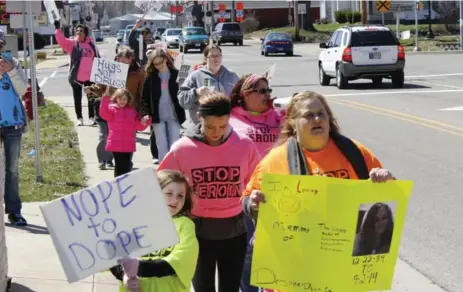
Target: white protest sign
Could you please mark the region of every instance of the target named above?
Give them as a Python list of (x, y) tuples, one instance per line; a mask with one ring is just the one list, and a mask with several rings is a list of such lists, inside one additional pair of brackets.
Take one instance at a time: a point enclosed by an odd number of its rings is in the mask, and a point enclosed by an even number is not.
[(179, 242), (179, 238), (155, 174), (154, 168), (150, 166), (143, 169), (137, 170), (114, 179), (55, 200), (40, 206), (43, 215), (67, 278), (69, 283), (75, 282), (116, 265), (118, 260), (128, 257), (140, 257), (155, 251), (175, 245)]
[(128, 64), (118, 62), (110, 60), (106, 60), (101, 58), (94, 58), (91, 72), (90, 81), (98, 84), (102, 84), (110, 86), (117, 88), (125, 88), (128, 74), (129, 66)]
[(43, 3), (48, 15), (48, 19), (50, 24), (53, 24), (55, 20), (60, 20), (60, 14), (58, 9), (54, 0), (44, 0)]
[(139, 57), (140, 63), (143, 59), (143, 35), (141, 34), (140, 33), (138, 41), (139, 49)]
[(162, 3), (161, 1), (145, 0), (138, 0), (136, 1), (135, 1), (134, 5), (144, 11), (145, 13), (150, 11), (152, 10), (156, 12), (160, 10), (162, 7)]
[(268, 69), (263, 73), (263, 76), (267, 78), (269, 87), (271, 86), (271, 82), (275, 74), (276, 67), (276, 63), (275, 63)]
[(179, 71), (177, 79), (177, 83), (181, 86), (182, 83), (183, 85), (183, 81), (187, 78), (191, 71), (191, 65), (182, 64), (179, 69)]

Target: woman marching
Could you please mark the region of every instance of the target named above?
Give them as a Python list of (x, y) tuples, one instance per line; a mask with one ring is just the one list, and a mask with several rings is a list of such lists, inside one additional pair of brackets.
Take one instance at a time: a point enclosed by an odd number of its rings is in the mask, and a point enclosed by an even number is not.
[(169, 169), (178, 170), (187, 176), (193, 188), (195, 204), (192, 212), (196, 226), (196, 233), (199, 244), (199, 256), (193, 283), (195, 291), (208, 292), (215, 292), (215, 273), (217, 265), (219, 282), (219, 292), (237, 292), (239, 289), (247, 243), (246, 231), (243, 221), (244, 217), (240, 204), (238, 194), (244, 187), (260, 158), (254, 143), (246, 136), (237, 133), (228, 125), (231, 112), (231, 104), (229, 98), (217, 92), (210, 95), (201, 96), (199, 100), (199, 107), (198, 118), (200, 122), (197, 126), (193, 125), (186, 129), (184, 136), (173, 145), (170, 151), (161, 163), (158, 170)]
[(162, 161), (174, 142), (178, 140), (180, 136), (180, 126), (185, 120), (185, 112), (177, 100), (178, 86), (177, 80), (178, 74), (178, 70), (174, 68), (173, 59), (164, 48), (156, 48), (149, 53), (149, 57), (145, 72), (145, 79), (140, 110), (140, 114), (144, 121), (152, 119), (156, 145), (158, 150), (158, 160)]
[(216, 45), (210, 44), (203, 50), (206, 66), (198, 69), (189, 75), (181, 86), (178, 95), (179, 102), (183, 109), (187, 111), (186, 124), (183, 126), (187, 129), (190, 124), (199, 125), (199, 120), (197, 116), (198, 108), (198, 97), (205, 95), (213, 91), (218, 91), (223, 93), (228, 97), (233, 87), (238, 82), (239, 77), (235, 72), (231, 71), (222, 65), (222, 51), (220, 47)]
[(342, 135), (336, 120), (324, 97), (314, 92), (302, 92), (293, 97), (288, 107), (283, 128), (281, 132), (279, 145), (271, 150), (260, 162), (256, 168), (243, 194), (242, 201), (244, 211), (255, 219), (258, 220), (259, 203), (265, 203), (265, 196), (261, 191), (262, 176), (266, 173), (300, 175), (321, 175), (349, 179), (369, 179), (376, 183), (384, 182), (395, 179), (389, 171), (383, 168), (380, 162), (365, 146)]
[(171, 215), (180, 239), (179, 243), (172, 247), (155, 252), (144, 256), (139, 259), (126, 258), (121, 261), (119, 265), (110, 269), (115, 278), (121, 281), (121, 286), (119, 291), (165, 292), (190, 292), (191, 282), (196, 268), (196, 264), (198, 256), (198, 242), (195, 233), (195, 228), (194, 224), (189, 217), (192, 209), (192, 191), (185, 176), (176, 171), (166, 170), (157, 173), (157, 178), (161, 187), (167, 205)]
[[(89, 86), (93, 84), (90, 80), (91, 71), (94, 57), (99, 57), (99, 54), (93, 41), (89, 36), (89, 28), (81, 24), (76, 26), (76, 36), (71, 39), (66, 38), (60, 28), (60, 22), (55, 20), (54, 24), (56, 29), (55, 34), (56, 41), (63, 50), (70, 55), (70, 68), (68, 80), (73, 90), (74, 106), (78, 121), (78, 126), (83, 126), (82, 105), (82, 92), (84, 86)], [(93, 102), (93, 96), (87, 94), (88, 102), (89, 125), (96, 125), (95, 118)]]
[[(281, 127), (281, 117), (273, 107), (271, 96), (272, 91), (268, 85), (268, 81), (264, 76), (257, 74), (250, 74), (242, 77), (234, 87), (230, 95), (232, 109), (230, 123), (234, 130), (248, 136), (255, 144), (262, 158), (268, 153), (277, 141)], [(255, 229), (254, 224), (249, 216), (245, 216), (245, 221), (247, 232), (248, 244), (243, 273), (240, 287), (242, 292), (257, 292), (258, 288), (250, 285), (250, 280), (253, 244), (252, 241)]]

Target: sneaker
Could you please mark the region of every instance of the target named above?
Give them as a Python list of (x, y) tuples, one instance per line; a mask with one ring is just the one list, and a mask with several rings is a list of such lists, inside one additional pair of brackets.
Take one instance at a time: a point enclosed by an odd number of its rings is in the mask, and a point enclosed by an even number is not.
[(106, 162), (107, 167), (115, 168), (114, 167), (114, 165), (112, 161), (108, 161), (110, 162)]
[(89, 123), (92, 127), (93, 126), (97, 124), (95, 120), (93, 119), (95, 118), (89, 118)]
[(27, 222), (24, 217), (20, 214), (10, 214), (9, 213), (8, 218), (10, 222), (10, 223), (16, 226), (27, 226)]
[(99, 169), (101, 170), (105, 170), (106, 168), (106, 164), (104, 162), (100, 162), (102, 163), (99, 163)]
[(78, 118), (77, 126), (83, 126), (83, 120), (81, 117), (79, 120)]
[(154, 160), (153, 158), (153, 164), (159, 164), (159, 160), (155, 158)]

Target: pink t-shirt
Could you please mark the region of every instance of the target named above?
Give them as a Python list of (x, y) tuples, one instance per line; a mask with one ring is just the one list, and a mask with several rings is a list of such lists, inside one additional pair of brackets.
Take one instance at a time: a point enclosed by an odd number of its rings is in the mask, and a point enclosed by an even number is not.
[[(82, 50), (81, 60), (77, 74), (77, 81), (82, 82), (89, 81), (90, 79), (93, 62), (93, 58), (95, 57), (95, 53), (89, 43), (93, 41), (90, 37), (87, 37), (84, 42), (80, 42), (79, 44)], [(77, 38), (66, 38), (63, 33), (60, 29), (55, 31), (55, 36), (56, 40), (59, 45), (67, 54), (71, 55), (72, 51), (75, 46), (76, 42), (78, 42)]]
[(227, 218), (238, 215), (243, 210), (240, 201), (241, 194), (244, 189), (260, 159), (260, 156), (253, 142), (247, 137), (233, 131), (223, 144), (216, 146), (212, 146), (208, 145), (203, 142), (186, 137), (182, 137), (173, 144), (169, 152), (162, 161), (157, 170), (167, 169), (178, 170), (186, 176), (194, 190), (192, 215), (205, 218)]
[(272, 108), (265, 112), (258, 115), (253, 115), (238, 105), (232, 109), (230, 124), (236, 132), (246, 135), (254, 142), (258, 150), (263, 158), (274, 145), (277, 142), (280, 132), (281, 119), (278, 113)]

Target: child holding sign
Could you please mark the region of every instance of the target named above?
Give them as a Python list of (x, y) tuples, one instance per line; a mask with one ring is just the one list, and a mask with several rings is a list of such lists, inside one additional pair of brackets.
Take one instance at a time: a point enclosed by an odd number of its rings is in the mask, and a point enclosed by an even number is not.
[[(195, 225), (188, 217), (191, 211), (192, 205), (192, 191), (185, 177), (177, 171), (167, 170), (157, 172), (157, 177), (173, 220), (180, 238), (180, 242), (174, 246), (166, 249), (161, 250), (145, 256), (140, 259), (125, 259), (121, 261), (121, 265), (111, 268), (112, 274), (119, 280), (123, 282), (120, 287), (120, 291), (131, 291), (154, 292), (164, 291), (175, 292), (190, 292), (191, 283), (196, 267), (199, 249), (197, 239), (195, 233)], [(130, 278), (129, 275), (137, 275)]]
[(109, 93), (110, 87), (108, 87), (107, 93), (102, 97), (100, 107), (100, 116), (107, 121), (109, 131), (105, 150), (113, 152), (115, 163), (114, 176), (116, 177), (127, 173), (131, 171), (131, 159), (132, 153), (136, 151), (136, 138), (134, 134), (135, 131), (144, 131), (152, 121), (142, 122), (135, 108), (130, 106), (133, 101), (133, 97), (127, 89), (117, 89), (110, 98)]

